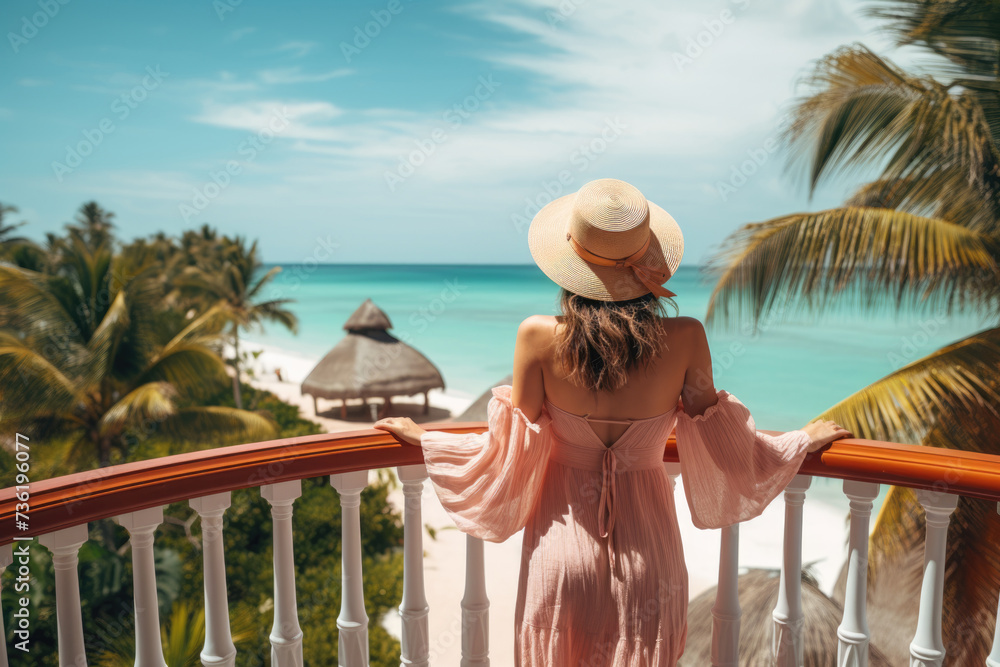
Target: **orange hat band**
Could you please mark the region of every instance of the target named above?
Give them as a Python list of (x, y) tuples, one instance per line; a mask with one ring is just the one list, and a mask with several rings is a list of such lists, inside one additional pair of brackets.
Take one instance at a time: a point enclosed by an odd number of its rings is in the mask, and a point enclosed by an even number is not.
[(661, 285), (671, 277), (669, 270), (660, 270), (635, 264), (645, 253), (651, 242), (653, 235), (649, 235), (641, 248), (631, 255), (622, 259), (612, 259), (599, 256), (590, 252), (572, 238), (571, 234), (567, 232), (567, 238), (577, 255), (588, 262), (603, 266), (613, 266), (617, 268), (630, 268), (638, 280), (642, 283), (655, 295), (661, 297), (672, 297), (677, 295), (673, 292), (666, 289)]

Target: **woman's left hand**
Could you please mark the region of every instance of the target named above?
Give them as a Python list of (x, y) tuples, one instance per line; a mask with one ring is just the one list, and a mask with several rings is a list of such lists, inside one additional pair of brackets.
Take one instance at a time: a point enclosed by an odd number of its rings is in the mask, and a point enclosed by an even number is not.
[(376, 428), (388, 431), (404, 442), (411, 445), (420, 446), (420, 440), (422, 435), (428, 431), (419, 426), (411, 419), (407, 417), (392, 417), (376, 421), (373, 426)]

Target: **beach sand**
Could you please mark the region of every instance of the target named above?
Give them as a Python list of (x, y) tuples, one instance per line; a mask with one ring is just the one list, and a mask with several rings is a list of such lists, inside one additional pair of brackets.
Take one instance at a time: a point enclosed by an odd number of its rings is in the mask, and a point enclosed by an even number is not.
[[(461, 657), (461, 602), (464, 592), (466, 535), (458, 531), (439, 502), (429, 482), (423, 484), (422, 523), (436, 531), (433, 540), (426, 529), (423, 536), (425, 590), (429, 608), (430, 661), (435, 664), (459, 664)], [(339, 401), (320, 401), (320, 416), (315, 414), (311, 397), (302, 397), (298, 386), (318, 360), (268, 346), (248, 343), (248, 348), (262, 351), (255, 363), (253, 384), (299, 406), (303, 417), (317, 421), (330, 432), (362, 428), (375, 420), (365, 416), (360, 403), (353, 405), (350, 420), (340, 420)], [(805, 503), (803, 526), (803, 564), (813, 565), (822, 590), (830, 594), (846, 556), (848, 500), (827, 488)], [(522, 530), (501, 544), (485, 542), (487, 589), (490, 600), (490, 657), (495, 665), (513, 665), (513, 623), (521, 557)], [(692, 598), (714, 586), (718, 576), (720, 531), (701, 531), (692, 524), (681, 479), (677, 478), (675, 501), (689, 574), (689, 593)], [(779, 496), (759, 517), (740, 525), (740, 566), (748, 568), (780, 568), (784, 513), (783, 496)], [(393, 398), (392, 416), (409, 416), (418, 422), (437, 421), (464, 410), (475, 399), (436, 390), (430, 392), (431, 415), (423, 416), (422, 396)], [(401, 624), (399, 614), (392, 611), (382, 625), (399, 638)], [(389, 499), (401, 514), (404, 505), (401, 487), (390, 492)], [(273, 369), (281, 368), (283, 381), (278, 381)]]

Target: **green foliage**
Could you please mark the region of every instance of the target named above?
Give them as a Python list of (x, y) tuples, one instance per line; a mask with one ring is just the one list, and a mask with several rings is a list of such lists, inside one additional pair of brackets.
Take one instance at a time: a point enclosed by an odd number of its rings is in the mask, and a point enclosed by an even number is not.
[[(262, 291), (276, 272), (260, 275), (256, 245), (219, 235), (207, 225), (176, 240), (160, 234), (121, 245), (114, 236), (113, 215), (92, 201), (82, 207), (64, 237), (49, 235), (45, 248), (10, 234), (16, 228), (2, 219), (17, 210), (0, 204), (0, 431), (32, 431), (32, 482), (116, 463), (144, 460), (238, 442), (316, 434), (323, 429), (269, 392), (241, 383), (236, 385), (246, 409), (239, 409), (220, 357), (224, 341), (237, 328), (275, 321), (294, 330), (297, 322), (283, 300), (261, 300)], [(306, 664), (336, 664), (341, 578), (341, 516), (338, 496), (327, 478), (302, 479), (302, 496), (295, 504), (293, 533), (298, 603)], [(269, 505), (255, 488), (235, 490), (223, 525), (231, 627), (240, 667), (267, 664), (270, 657), (269, 632), (273, 620), (272, 523)], [(127, 530), (107, 519), (90, 523), (90, 540), (80, 549), (81, 606), (90, 665), (127, 665), (135, 661), (132, 568)], [(161, 633), (166, 661), (170, 667), (198, 665), (204, 635), (201, 523), (187, 501), (167, 505), (154, 545)], [(379, 470), (361, 496), (362, 548), (372, 665), (399, 665), (400, 643), (381, 627), (382, 618), (401, 600), (403, 517), (387, 501), (393, 478)], [(32, 654), (11, 653), (13, 664), (57, 666), (54, 580), (50, 553), (35, 542), (30, 546)], [(8, 615), (17, 608), (14, 566), (2, 574), (2, 605)], [(13, 485), (14, 457), (0, 447), (1, 484)], [(12, 646), (14, 624), (6, 623), (7, 643)]]

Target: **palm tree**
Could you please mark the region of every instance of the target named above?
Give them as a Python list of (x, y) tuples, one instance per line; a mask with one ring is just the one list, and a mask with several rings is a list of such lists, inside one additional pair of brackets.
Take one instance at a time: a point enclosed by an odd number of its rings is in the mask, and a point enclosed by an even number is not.
[(221, 267), (199, 265), (187, 267), (176, 281), (182, 291), (194, 293), (214, 302), (216, 307), (230, 315), (230, 337), (234, 351), (233, 393), (237, 409), (242, 406), (240, 387), (240, 329), (247, 330), (253, 326), (261, 326), (266, 321), (280, 323), (297, 334), (298, 321), (294, 314), (285, 308), (291, 299), (274, 299), (260, 300), (265, 288), (280, 271), (281, 267), (273, 267), (258, 278), (262, 265), (255, 241), (248, 247), (244, 238), (238, 237), (232, 240), (224, 239), (221, 252)]
[(14, 224), (7, 224), (5, 218), (10, 214), (19, 212), (16, 207), (0, 203), (0, 261), (6, 261), (22, 267), (36, 269), (44, 265), (45, 259), (45, 251), (37, 244), (24, 236), (12, 236), (13, 231), (26, 224), (25, 220)]
[[(749, 318), (755, 328), (764, 317), (801, 310), (822, 311), (834, 302), (853, 296), (859, 307), (872, 312), (884, 308), (980, 313), (989, 327), (908, 364), (834, 405), (818, 417), (837, 420), (857, 436), (1000, 454), (1000, 442), (982, 425), (1000, 422), (1000, 140), (1000, 2), (892, 0), (869, 9), (869, 13), (886, 21), (898, 44), (920, 45), (937, 56), (939, 62), (920, 74), (909, 73), (860, 44), (843, 47), (819, 61), (806, 81), (809, 93), (796, 103), (785, 138), (795, 157), (805, 161), (810, 193), (825, 179), (875, 165), (877, 180), (861, 187), (842, 207), (816, 212), (796, 213), (740, 227), (710, 260), (706, 270), (718, 280), (709, 305), (707, 322)], [(948, 535), (953, 553), (975, 554), (975, 566), (949, 571), (943, 620), (949, 660), (956, 664), (983, 664), (992, 639), (1000, 561), (996, 549), (983, 549), (1000, 530), (995, 504), (962, 498)], [(890, 643), (878, 636), (912, 632), (916, 604), (888, 582), (920, 587), (924, 518), (912, 490), (892, 486), (877, 518), (871, 542), (870, 593), (872, 636), (895, 663), (906, 660), (905, 643), (892, 655)]]
[(97, 202), (91, 201), (82, 205), (78, 212), (76, 219), (76, 224), (71, 223), (66, 226), (71, 238), (80, 237), (90, 249), (95, 249), (105, 244), (113, 243), (114, 213), (104, 210)]
[(199, 405), (198, 401), (225, 379), (225, 365), (209, 346), (218, 337), (226, 320), (221, 309), (210, 309), (180, 329), (160, 306), (161, 291), (154, 279), (155, 265), (133, 267), (112, 252), (105, 241), (92, 250), (84, 236), (73, 236), (67, 243), (54, 273), (40, 273), (0, 263), (0, 308), (8, 319), (0, 333), (0, 425), (72, 438), (78, 470), (96, 460), (102, 467), (112, 464), (115, 452), (126, 458), (130, 447), (154, 433), (188, 442), (265, 439), (274, 435), (272, 422), (257, 414), (230, 408)]
[(9, 225), (4, 220), (7, 215), (13, 213), (17, 213), (18, 209), (14, 206), (6, 205), (0, 202), (0, 245), (5, 247), (9, 244), (18, 243), (27, 240), (22, 237), (15, 237), (9, 236), (12, 232), (27, 223), (24, 221)]

